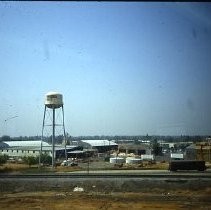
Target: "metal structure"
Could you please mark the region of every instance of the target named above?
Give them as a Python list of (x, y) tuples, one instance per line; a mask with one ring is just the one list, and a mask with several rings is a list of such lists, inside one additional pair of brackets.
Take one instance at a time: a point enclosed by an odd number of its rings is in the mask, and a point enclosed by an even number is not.
[[(45, 106), (43, 119), (42, 132), (41, 146), (40, 153), (39, 163), (41, 166), (41, 161), (42, 147), (44, 135), (44, 130), (45, 126), (52, 126), (52, 168), (56, 167), (55, 166), (55, 127), (58, 126), (62, 126), (63, 130), (64, 139), (65, 145), (65, 157), (67, 161), (66, 141), (66, 138), (64, 122), (64, 115), (63, 100), (63, 95), (57, 92), (50, 92), (46, 94), (45, 101)], [(55, 116), (56, 110), (60, 109), (61, 107), (62, 111), (62, 124), (56, 124)], [(51, 116), (47, 116), (51, 118), (51, 120), (52, 124), (48, 125), (47, 123), (46, 125), (46, 113), (47, 109), (53, 110)]]

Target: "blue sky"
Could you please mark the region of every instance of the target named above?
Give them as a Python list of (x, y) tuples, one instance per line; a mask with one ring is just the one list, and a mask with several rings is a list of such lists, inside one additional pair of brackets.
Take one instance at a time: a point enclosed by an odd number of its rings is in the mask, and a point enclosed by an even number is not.
[[(83, 135), (147, 135), (211, 135), (211, 68), (211, 3), (174, 3), (120, 2), (0, 2), (0, 82), (1, 86), (0, 93), (1, 99), (0, 110), (0, 135), (20, 136), (41, 135), (42, 120), (43, 116), (45, 94), (50, 91), (57, 91), (63, 94), (64, 100), (65, 122), (66, 129), (69, 134), (74, 136)], [(8, 117), (19, 116), (5, 122)]]

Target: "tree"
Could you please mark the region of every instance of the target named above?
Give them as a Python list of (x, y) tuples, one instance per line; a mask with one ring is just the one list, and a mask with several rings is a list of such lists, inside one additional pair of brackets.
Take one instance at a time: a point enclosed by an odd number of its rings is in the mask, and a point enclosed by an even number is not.
[(10, 141), (11, 140), (10, 136), (6, 135), (3, 135), (1, 138), (2, 143), (3, 142), (6, 141)]
[(135, 145), (140, 145), (140, 143), (138, 139), (135, 139), (134, 142)]
[(57, 144), (62, 144), (64, 137), (63, 135), (58, 135), (60, 136), (55, 137), (55, 140)]
[(162, 153), (162, 148), (158, 142), (157, 143), (157, 139), (154, 139), (152, 145), (152, 151), (155, 156), (163, 154)]

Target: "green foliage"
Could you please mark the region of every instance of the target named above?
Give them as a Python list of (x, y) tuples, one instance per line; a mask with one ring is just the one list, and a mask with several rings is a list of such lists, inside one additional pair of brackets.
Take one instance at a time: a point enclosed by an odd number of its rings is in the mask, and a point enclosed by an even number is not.
[(104, 161), (105, 159), (105, 162), (109, 162), (110, 158), (111, 157), (105, 157)]
[[(24, 164), (25, 163), (29, 165), (29, 166), (37, 164), (39, 164), (39, 156), (33, 157), (35, 156), (27, 156), (23, 157)], [(50, 156), (46, 154), (42, 154), (41, 157), (41, 163), (46, 164), (51, 164), (52, 162), (52, 157), (50, 157)]]
[(8, 159), (8, 155), (7, 155), (3, 154), (5, 155), (0, 155), (0, 164), (2, 164), (6, 163)]
[(41, 157), (41, 163), (46, 164), (51, 164), (52, 162), (52, 157), (47, 154), (42, 154)]
[(29, 166), (34, 165), (39, 163), (39, 159), (37, 157), (29, 156), (25, 157), (27, 156), (23, 157), (24, 164), (25, 163), (29, 165)]
[(11, 140), (10, 136), (4, 135), (1, 137), (1, 141), (3, 142), (6, 141), (10, 141)]
[(153, 154), (157, 156), (157, 155), (161, 155), (162, 153), (162, 148), (158, 142), (157, 143), (157, 139), (154, 139), (152, 145), (152, 150)]
[(140, 145), (140, 143), (137, 138), (136, 140), (135, 138), (134, 143), (136, 145)]

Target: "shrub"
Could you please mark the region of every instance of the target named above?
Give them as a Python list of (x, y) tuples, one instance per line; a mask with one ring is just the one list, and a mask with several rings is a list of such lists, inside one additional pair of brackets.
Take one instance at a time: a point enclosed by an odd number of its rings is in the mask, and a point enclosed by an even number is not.
[(0, 164), (2, 164), (6, 163), (8, 159), (8, 155), (7, 155), (3, 154), (5, 155), (0, 155)]
[(5, 155), (0, 155), (0, 164), (2, 164), (6, 163), (9, 157), (8, 156), (8, 155), (3, 154)]
[(24, 163), (28, 164), (30, 166), (36, 164), (38, 164), (38, 158), (37, 157), (29, 156), (25, 157), (27, 156), (23, 157), (23, 159)]
[[(52, 157), (46, 154), (42, 154), (41, 157), (41, 163), (45, 164), (43, 165), (47, 164), (51, 164), (52, 162)], [(39, 160), (39, 157), (38, 158)]]

